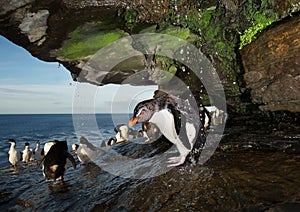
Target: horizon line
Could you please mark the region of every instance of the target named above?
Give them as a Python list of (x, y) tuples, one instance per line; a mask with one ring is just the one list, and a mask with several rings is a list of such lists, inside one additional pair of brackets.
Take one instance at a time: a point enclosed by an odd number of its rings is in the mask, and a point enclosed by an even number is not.
[(110, 113), (106, 112), (108, 113), (102, 112), (104, 113), (0, 113), (0, 115), (86, 115), (103, 114), (133, 114), (131, 113), (126, 112), (114, 113)]

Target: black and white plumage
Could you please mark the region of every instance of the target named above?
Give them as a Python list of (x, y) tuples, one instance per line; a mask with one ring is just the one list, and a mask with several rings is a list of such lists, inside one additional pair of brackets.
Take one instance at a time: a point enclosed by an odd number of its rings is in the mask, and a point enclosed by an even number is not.
[(117, 139), (115, 138), (110, 138), (107, 143), (108, 146), (112, 146), (112, 145), (116, 144)]
[(114, 129), (114, 130), (116, 134), (116, 143), (118, 143), (127, 142), (129, 139), (129, 128), (128, 126), (124, 124), (119, 124), (121, 125), (117, 125)]
[(45, 156), (45, 154), (46, 156), (48, 152), (53, 145), (59, 142), (58, 140), (52, 140), (54, 141), (49, 141), (45, 143), (43, 148), (41, 152), (41, 154)]
[(133, 135), (133, 130), (128, 127), (127, 125), (123, 124), (118, 124), (114, 129), (115, 133), (116, 133), (114, 138), (110, 138), (107, 143), (108, 146), (111, 146), (116, 144), (125, 142), (129, 141), (129, 135)]
[(36, 144), (36, 146), (33, 152), (37, 161), (40, 161), (38, 162), (42, 161), (43, 157), (42, 152), (42, 148), (40, 146), (40, 141), (37, 141)]
[(68, 152), (67, 142), (65, 141), (56, 141), (56, 143), (51, 146), (49, 151), (48, 152), (45, 156), (42, 162), (42, 168), (43, 174), (46, 180), (63, 180), (64, 175), (67, 168), (67, 159), (69, 159), (73, 165), (74, 169), (76, 168), (76, 164), (74, 159), (72, 155)]
[(28, 163), (30, 160), (33, 154), (31, 150), (29, 148), (29, 144), (27, 141), (24, 145), (24, 150), (22, 152), (22, 160), (24, 163)]
[(7, 142), (9, 142), (11, 144), (10, 147), (8, 154), (8, 159), (9, 161), (13, 166), (15, 169), (17, 166), (17, 165), (21, 159), (21, 152), (15, 148), (16, 144), (16, 141), (13, 139), (8, 139)]
[(81, 164), (85, 164), (92, 163), (95, 159), (102, 151), (89, 142), (85, 137), (81, 136), (79, 145), (77, 144), (73, 144), (72, 146), (72, 150), (76, 152), (75, 153), (77, 156)]
[(156, 140), (159, 136), (160, 132), (156, 125), (150, 122), (143, 122), (142, 125), (142, 131), (141, 131), (143, 135), (143, 137), (147, 138), (146, 139), (145, 142), (148, 142)]
[[(194, 109), (190, 104), (188, 100), (182, 100), (159, 91), (158, 93), (157, 90), (153, 99), (146, 100), (141, 102), (135, 107), (133, 116), (129, 122), (129, 126), (133, 126), (137, 123), (149, 122), (155, 124), (159, 129), (162, 134), (171, 142), (176, 146), (180, 154), (178, 157), (172, 157), (167, 161), (171, 164), (168, 166), (176, 166), (180, 165), (184, 163), (189, 153), (193, 154), (194, 152), (198, 151), (201, 146), (200, 144), (196, 145), (197, 149), (194, 148), (196, 141), (200, 139), (198, 143), (204, 144), (204, 137), (199, 135), (199, 131), (203, 130), (204, 128), (201, 123), (199, 117), (199, 113), (198, 109)], [(197, 130), (200, 128), (201, 130)]]
[(205, 107), (209, 114), (210, 120), (210, 125), (214, 126), (217, 125), (224, 123), (226, 121), (227, 115), (224, 111), (214, 106), (207, 106), (209, 107)]

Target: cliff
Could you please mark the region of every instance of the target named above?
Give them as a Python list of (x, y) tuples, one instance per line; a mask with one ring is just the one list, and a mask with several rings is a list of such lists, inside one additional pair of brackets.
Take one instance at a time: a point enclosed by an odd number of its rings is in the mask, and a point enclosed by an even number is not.
[[(164, 0), (160, 1), (94, 0), (90, 1), (84, 0), (69, 1), (65, 0), (36, 1), (32, 0), (5, 0), (0, 2), (0, 34), (29, 51), (33, 56), (45, 61), (57, 61), (66, 67), (70, 72), (74, 80), (84, 81), (100, 85), (111, 83), (121, 84), (130, 76), (143, 70), (151, 64), (175, 75), (191, 87), (193, 94), (197, 96), (202, 90), (203, 86), (196, 76), (185, 70), (175, 61), (169, 59), (152, 56), (152, 60), (136, 46), (132, 46), (130, 51), (136, 52), (134, 57), (125, 60), (113, 67), (108, 75), (104, 70), (95, 77), (105, 74), (104, 80), (91, 80), (91, 74), (90, 69), (83, 71), (90, 59), (101, 49), (120, 39), (134, 34), (151, 33), (160, 33), (175, 36), (192, 44), (201, 50), (211, 62), (222, 82), (230, 111), (246, 112), (258, 107), (262, 110), (271, 111), (284, 111), (299, 112), (299, 92), (299, 47), (299, 16), (300, 2), (296, 0), (280, 1), (235, 1), (231, 0), (199, 1), (186, 0), (178, 2)], [(155, 83), (153, 76), (149, 76), (149, 83)], [(119, 55), (127, 54), (119, 48)]]

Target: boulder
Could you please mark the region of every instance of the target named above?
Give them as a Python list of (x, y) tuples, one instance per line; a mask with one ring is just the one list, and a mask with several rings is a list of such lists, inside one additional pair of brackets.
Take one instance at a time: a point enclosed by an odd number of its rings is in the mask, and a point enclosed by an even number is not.
[(300, 16), (296, 16), (288, 19), (275, 26), (268, 29), (260, 34), (256, 40), (243, 48), (241, 52), (242, 60), (245, 72), (244, 77), (247, 88), (251, 89), (251, 96), (254, 103), (258, 104), (261, 110), (266, 110), (275, 111), (284, 110), (294, 112), (300, 112), (300, 36)]

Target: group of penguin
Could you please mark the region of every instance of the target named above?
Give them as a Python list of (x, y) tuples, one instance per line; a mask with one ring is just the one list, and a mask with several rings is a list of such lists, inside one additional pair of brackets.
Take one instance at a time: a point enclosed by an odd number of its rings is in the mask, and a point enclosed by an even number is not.
[(63, 177), (66, 170), (66, 163), (67, 163), (66, 159), (70, 160), (74, 168), (76, 168), (76, 163), (72, 155), (68, 151), (67, 141), (59, 141), (57, 140), (46, 142), (43, 148), (40, 147), (40, 142), (37, 140), (35, 149), (30, 149), (28, 141), (24, 144), (25, 147), (23, 151), (16, 150), (16, 141), (13, 139), (6, 140), (11, 144), (8, 153), (8, 160), (16, 170), (17, 167), (20, 160), (21, 161), (26, 164), (36, 159), (37, 162), (42, 164), (42, 168), (43, 174), (46, 180), (63, 180)]
[(131, 128), (128, 127), (128, 125), (122, 124), (117, 125), (114, 129), (115, 133), (116, 133), (115, 138), (110, 138), (108, 142), (107, 141), (107, 145), (112, 146), (112, 145), (120, 143), (129, 141), (129, 136), (132, 136), (133, 140), (134, 139), (141, 137), (145, 137), (146, 139), (145, 141), (146, 143), (154, 140), (159, 137), (160, 132), (156, 125), (149, 122), (143, 122), (142, 125), (142, 129), (140, 130), (135, 130)]
[[(121, 124), (117, 125), (114, 129), (115, 133), (115, 137), (110, 138), (107, 143), (103, 144), (101, 144), (101, 147), (104, 147), (116, 145), (121, 143), (128, 142), (131, 138), (134, 139), (142, 137), (146, 138), (145, 141), (146, 143), (152, 141), (156, 140), (159, 136), (160, 134), (159, 130), (156, 126), (156, 125), (149, 123), (142, 123), (142, 130), (135, 130), (131, 128), (130, 128), (125, 124)], [(93, 163), (94, 159), (100, 154), (104, 151), (102, 149), (95, 146), (91, 143), (83, 136), (81, 136), (79, 140), (79, 144), (72, 144), (72, 150), (71, 152), (76, 154), (78, 159), (79, 160), (81, 164), (86, 164)]]
[[(7, 142), (11, 144), (8, 153), (8, 159), (12, 166), (16, 169), (19, 162), (22, 161), (25, 165), (32, 161), (36, 161), (40, 164), (42, 164), (42, 171), (44, 176), (46, 180), (63, 180), (63, 177), (66, 170), (67, 159), (71, 162), (74, 168), (76, 168), (76, 163), (72, 155), (68, 151), (67, 141), (60, 141), (56, 140), (47, 142), (45, 143), (43, 148), (41, 148), (41, 143), (37, 140), (35, 149), (30, 149), (28, 141), (25, 143), (23, 151), (19, 151), (16, 147), (16, 141), (13, 139), (8, 139)], [(139, 131), (131, 129), (126, 124), (117, 125), (114, 129), (115, 133), (116, 133), (115, 138), (110, 138), (106, 145), (110, 146), (129, 141), (129, 135), (132, 135), (134, 139), (145, 135), (148, 141), (151, 137), (152, 139), (153, 132), (158, 132), (156, 127), (150, 128), (150, 124), (143, 124), (143, 130)], [(81, 164), (87, 164), (93, 162), (93, 159), (98, 156), (101, 150), (90, 143), (85, 137), (80, 137), (80, 144), (73, 144), (71, 153), (75, 153), (78, 159)], [(147, 135), (146, 129), (148, 131)], [(142, 132), (144, 129), (144, 133)]]
[[(128, 125), (119, 125), (115, 127), (116, 136), (108, 141), (108, 145), (113, 145), (118, 143), (127, 142), (129, 135), (136, 137), (146, 137), (146, 142), (156, 138), (160, 134), (176, 146), (178, 151), (179, 155), (168, 159), (168, 166), (178, 166), (182, 164), (186, 161), (187, 156), (200, 151), (205, 142), (205, 129), (209, 125), (210, 117), (208, 111), (198, 111), (194, 113), (181, 111), (182, 107), (178, 103), (173, 96), (161, 91), (156, 91), (152, 99), (145, 100), (137, 104), (134, 110), (133, 116), (129, 120)], [(44, 145), (43, 152), (40, 147), (40, 143), (37, 141), (35, 150), (31, 151), (27, 142), (21, 158), (26, 164), (32, 157), (34, 151), (38, 161), (42, 163), (43, 174), (46, 180), (62, 180), (66, 169), (67, 158), (76, 169), (76, 164), (74, 158), (68, 151), (67, 141), (59, 141), (54, 141), (48, 142)], [(101, 153), (101, 149), (94, 146), (83, 137), (80, 137), (80, 144), (72, 144), (72, 151), (75, 152), (80, 162), (83, 164), (91, 162)], [(21, 157), (21, 153), (15, 148), (16, 142), (12, 139), (7, 140), (11, 145), (9, 152), (9, 161), (15, 168)], [(142, 131), (133, 130), (129, 128), (137, 124), (142, 122)], [(200, 123), (193, 123), (193, 116), (206, 117), (200, 119)], [(197, 127), (201, 127), (198, 134)]]
[(22, 151), (20, 151), (15, 148), (16, 144), (16, 141), (13, 139), (8, 139), (7, 142), (9, 142), (11, 144), (10, 149), (8, 153), (8, 158), (9, 162), (13, 165), (14, 168), (16, 168), (19, 161), (21, 161), (26, 164), (30, 161), (34, 161), (35, 156), (37, 161), (41, 161), (43, 158), (43, 149), (40, 148), (40, 143), (38, 140), (36, 143), (36, 147), (35, 149), (31, 149), (29, 148), (29, 144), (27, 141), (24, 145), (24, 150)]
[(186, 160), (188, 155), (191, 162), (196, 163), (198, 159), (206, 141), (207, 132), (213, 120), (215, 122), (222, 111), (217, 108), (213, 114), (214, 118), (211, 115), (207, 108), (200, 104), (195, 109), (191, 104), (188, 98), (183, 98), (177, 97), (160, 90), (156, 90), (152, 99), (144, 100), (136, 105), (132, 118), (128, 121), (128, 126), (131, 127), (141, 122), (143, 128), (142, 132), (145, 132), (147, 139), (146, 141), (152, 140), (146, 135), (150, 133), (150, 129), (154, 130), (155, 137), (159, 133), (176, 146), (179, 154), (178, 156), (169, 158), (167, 162), (169, 167), (182, 165)]

